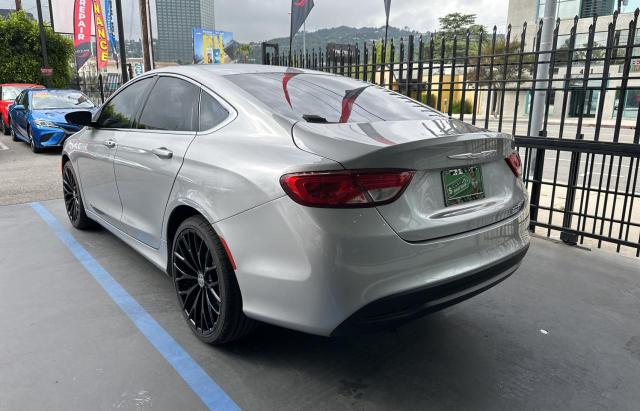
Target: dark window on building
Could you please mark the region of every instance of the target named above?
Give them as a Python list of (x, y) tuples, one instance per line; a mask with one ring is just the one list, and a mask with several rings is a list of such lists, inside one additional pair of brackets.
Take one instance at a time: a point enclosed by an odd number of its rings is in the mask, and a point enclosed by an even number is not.
[(153, 78), (145, 78), (130, 85), (115, 95), (103, 108), (97, 123), (99, 128), (131, 128), (138, 110), (142, 103), (147, 89), (153, 82)]
[(187, 81), (172, 77), (160, 77), (154, 86), (145, 105), (139, 121), (138, 128), (145, 129), (177, 131), (196, 131), (198, 107), (199, 87)]
[(580, 18), (589, 18), (595, 16), (605, 16), (613, 14), (615, 0), (583, 0), (581, 5), (580, 14)]

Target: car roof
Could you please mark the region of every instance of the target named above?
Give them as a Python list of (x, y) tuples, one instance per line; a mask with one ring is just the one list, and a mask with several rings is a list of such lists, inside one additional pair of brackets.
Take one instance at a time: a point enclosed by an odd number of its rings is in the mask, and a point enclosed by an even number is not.
[[(221, 77), (229, 75), (240, 74), (278, 73), (284, 73), (290, 68), (283, 66), (276, 66), (252, 64), (218, 64), (216, 65), (211, 64), (207, 65), (191, 65), (173, 66), (155, 70), (147, 73), (171, 73), (187, 75), (197, 75), (216, 76)], [(302, 73), (332, 75), (332, 74), (306, 69), (300, 69), (296, 68), (295, 70)]]
[(73, 89), (57, 89), (47, 88), (41, 87), (43, 88), (31, 88), (24, 91), (29, 92), (33, 92), (31, 91), (38, 92), (66, 92), (64, 91), (73, 92), (82, 93), (81, 91)]
[(22, 87), (38, 87), (43, 88), (44, 86), (38, 84), (20, 83), (6, 83), (4, 84), (0, 84), (0, 87), (5, 87), (5, 86), (9, 87), (13, 86), (14, 88), (15, 86)]

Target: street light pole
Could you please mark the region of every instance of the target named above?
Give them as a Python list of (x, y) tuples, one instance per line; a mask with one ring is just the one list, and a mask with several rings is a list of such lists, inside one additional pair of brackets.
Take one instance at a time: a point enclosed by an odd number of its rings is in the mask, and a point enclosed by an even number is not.
[(539, 54), (539, 62), (537, 69), (534, 99), (532, 110), (530, 130), (531, 135), (538, 136), (542, 129), (544, 118), (547, 90), (542, 87), (547, 87), (547, 81), (549, 77), (549, 71), (550, 51), (552, 46), (557, 6), (557, 0), (547, 0), (545, 5), (542, 30), (540, 41)]
[[(40, 35), (41, 49), (42, 49), (43, 65), (44, 69), (49, 67), (47, 49), (46, 38), (43, 21), (41, 2), (41, 0), (36, 0), (37, 13), (38, 17), (38, 22)], [(48, 88), (49, 86), (49, 77), (45, 74), (45, 82)]]
[(116, 6), (116, 15), (118, 30), (118, 38), (121, 64), (122, 80), (123, 85), (128, 79), (128, 75), (126, 61), (126, 51), (125, 44), (124, 27), (123, 22), (121, 0), (115, 0)]

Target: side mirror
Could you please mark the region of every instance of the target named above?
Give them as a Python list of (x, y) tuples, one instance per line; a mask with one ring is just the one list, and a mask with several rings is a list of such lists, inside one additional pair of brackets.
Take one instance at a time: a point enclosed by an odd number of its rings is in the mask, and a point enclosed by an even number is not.
[(24, 105), (20, 104), (14, 104), (13, 106), (12, 104), (12, 109), (18, 111), (24, 111), (25, 109)]
[(65, 118), (68, 123), (83, 127), (86, 126), (90, 126), (92, 123), (93, 113), (90, 111), (78, 111), (74, 112), (66, 113)]

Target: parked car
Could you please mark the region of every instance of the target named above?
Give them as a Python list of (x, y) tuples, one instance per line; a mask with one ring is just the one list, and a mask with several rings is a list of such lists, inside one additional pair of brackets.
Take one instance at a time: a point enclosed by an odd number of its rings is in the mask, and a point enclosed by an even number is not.
[(66, 140), (62, 157), (65, 207), (72, 225), (80, 230), (98, 222), (172, 277), (182, 313), (194, 333), (203, 341), (218, 344), (231, 341), (249, 332), (256, 320), (319, 335), (330, 336), (393, 327), (471, 297), (501, 282), (518, 268), (528, 248), (529, 203), (521, 177), (521, 161), (511, 136), (478, 128), (450, 118), (418, 102), (369, 83), (325, 73), (255, 65), (201, 66), (171, 67), (147, 73), (126, 84), (95, 113), (79, 112), (67, 115), (69, 121), (87, 127)]
[(24, 84), (15, 83), (11, 84), (0, 84), (0, 129), (4, 135), (10, 134), (9, 107), (13, 103), (15, 99), (24, 89), (31, 88), (43, 88), (43, 86), (35, 84)]
[(65, 118), (66, 114), (80, 110), (88, 110), (92, 113), (96, 108), (89, 98), (80, 91), (72, 90), (44, 89), (25, 89), (18, 96), (9, 109), (11, 132), (14, 141), (22, 140), (29, 143), (34, 152), (39, 152), (45, 148), (60, 147), (69, 136), (80, 130), (77, 125), (68, 123)]

